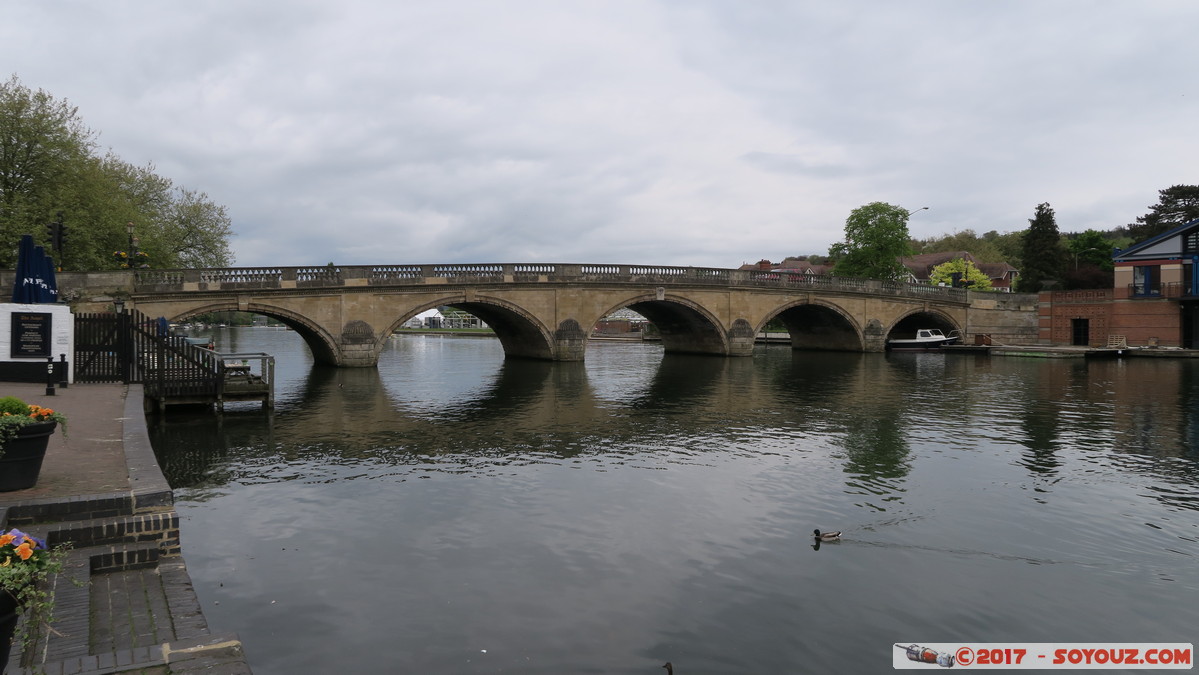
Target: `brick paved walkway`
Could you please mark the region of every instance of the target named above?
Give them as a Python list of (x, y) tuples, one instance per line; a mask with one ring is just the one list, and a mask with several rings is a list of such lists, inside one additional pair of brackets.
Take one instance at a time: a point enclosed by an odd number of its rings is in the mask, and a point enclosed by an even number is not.
[(30, 489), (0, 493), (0, 525), (17, 526), (47, 539), (50, 544), (70, 543), (73, 547), (63, 574), (53, 582), (56, 620), (53, 632), (25, 654), (23, 663), (37, 667), (21, 669), (17, 645), (6, 673), (97, 674), (111, 673), (247, 675), (251, 672), (236, 634), (210, 634), (179, 550), (179, 519), (173, 508), (173, 497), (153, 455), (145, 425), (140, 386), (76, 384), (47, 397), (45, 385), (0, 382), (0, 396), (14, 395), (29, 403), (50, 407), (68, 416), (67, 432), (52, 435), (38, 483)]

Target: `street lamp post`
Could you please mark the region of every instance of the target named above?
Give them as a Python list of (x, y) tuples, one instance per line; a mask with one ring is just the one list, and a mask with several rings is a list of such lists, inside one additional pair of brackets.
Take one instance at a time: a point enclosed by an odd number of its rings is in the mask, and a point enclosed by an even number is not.
[(921, 207), (917, 209), (915, 209), (906, 213), (906, 216), (910, 217), (913, 214), (919, 211), (925, 210), (929, 210), (930, 207), (924, 206), (926, 207)]
[(129, 249), (129, 264), (132, 269), (137, 255), (137, 246), (139, 242), (138, 238), (134, 236), (134, 223), (131, 221), (127, 223), (127, 229)]

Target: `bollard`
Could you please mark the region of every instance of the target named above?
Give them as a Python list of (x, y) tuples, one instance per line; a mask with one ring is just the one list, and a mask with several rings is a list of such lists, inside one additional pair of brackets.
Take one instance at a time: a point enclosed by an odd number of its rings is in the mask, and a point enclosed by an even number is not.
[(55, 366), (53, 357), (47, 357), (47, 385), (45, 394), (49, 396), (55, 395)]
[(62, 353), (60, 356), (60, 367), (61, 369), (59, 375), (58, 388), (67, 388), (69, 384), (68, 379), (68, 367), (66, 359), (66, 354)]

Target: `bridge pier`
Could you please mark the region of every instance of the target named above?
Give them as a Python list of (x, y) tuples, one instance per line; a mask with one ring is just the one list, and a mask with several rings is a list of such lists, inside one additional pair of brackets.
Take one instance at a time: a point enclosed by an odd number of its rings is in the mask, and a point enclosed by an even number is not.
[(887, 330), (879, 319), (870, 319), (867, 323), (863, 331), (863, 351), (868, 352), (886, 352)]
[(338, 367), (376, 367), (378, 363), (379, 351), (373, 328), (363, 320), (355, 320), (347, 323), (338, 339), (336, 359)]
[(587, 336), (577, 321), (573, 319), (567, 319), (562, 321), (554, 332), (554, 361), (583, 361)]
[(753, 328), (747, 320), (740, 318), (735, 320), (727, 334), (728, 344), (728, 356), (753, 356), (756, 335)]

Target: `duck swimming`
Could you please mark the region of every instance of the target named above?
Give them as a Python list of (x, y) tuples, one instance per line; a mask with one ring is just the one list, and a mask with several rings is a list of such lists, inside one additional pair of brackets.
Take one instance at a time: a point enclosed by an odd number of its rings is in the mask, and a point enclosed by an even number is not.
[(673, 675), (673, 667), (671, 662), (666, 662), (662, 667), (666, 669), (668, 675)]
[(842, 533), (841, 531), (829, 532), (822, 532), (818, 529), (814, 529), (814, 538), (819, 541), (831, 541), (839, 539)]

